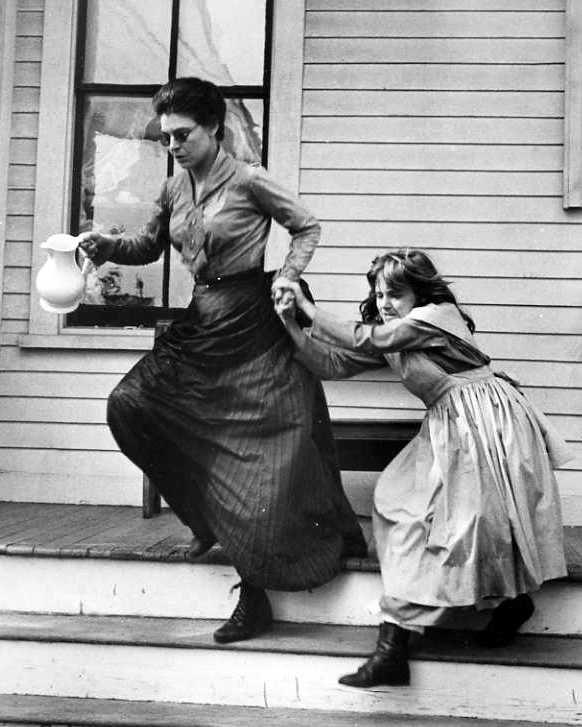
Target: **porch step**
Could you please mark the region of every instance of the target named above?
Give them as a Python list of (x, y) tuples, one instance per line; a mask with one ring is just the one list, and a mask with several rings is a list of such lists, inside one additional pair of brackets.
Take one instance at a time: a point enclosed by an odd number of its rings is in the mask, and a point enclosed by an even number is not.
[(520, 636), (511, 648), (488, 650), (475, 647), (469, 634), (432, 632), (413, 648), (412, 687), (360, 690), (341, 687), (337, 677), (356, 668), (374, 645), (376, 628), (305, 624), (276, 623), (270, 633), (246, 642), (223, 646), (213, 643), (212, 632), (220, 622), (212, 620), (160, 619), (19, 614), (0, 614), (0, 669), (3, 692), (10, 694), (225, 705), (282, 709), (328, 709), (332, 704), (335, 711), (401, 715), (469, 717), (494, 720), (515, 719), (582, 725), (582, 639), (562, 637)]
[[(144, 522), (138, 508), (2, 503), (0, 507), (0, 592), (0, 611), (213, 619), (229, 617), (238, 596), (228, 593), (239, 578), (218, 547), (194, 564), (185, 561), (190, 533), (170, 511)], [(330, 583), (311, 592), (270, 592), (276, 618), (281, 621), (327, 623), (350, 625), (376, 625), (377, 617), (373, 610), (381, 591), (377, 560), (349, 558), (344, 561), (342, 573)], [(547, 584), (535, 595), (536, 613), (523, 629), (527, 633), (582, 636), (582, 529), (566, 528), (570, 578)], [(456, 628), (480, 628), (486, 616), (471, 614), (452, 625)]]
[[(388, 724), (392, 727), (541, 727), (544, 723), (486, 720), (401, 716), (388, 713), (352, 713), (324, 710), (303, 710), (217, 705), (205, 705), (170, 703), (154, 703), (145, 701), (107, 700), (10, 695), (0, 695), (0, 725), (15, 724), (28, 725), (32, 727), (57, 724), (61, 727), (75, 727), (83, 725), (102, 727), (309, 727), (384, 727)], [(555, 723), (554, 727), (566, 727)]]

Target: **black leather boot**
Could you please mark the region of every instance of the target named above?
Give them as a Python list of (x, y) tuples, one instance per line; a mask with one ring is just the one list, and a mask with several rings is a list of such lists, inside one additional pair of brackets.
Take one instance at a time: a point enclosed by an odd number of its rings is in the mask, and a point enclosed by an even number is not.
[(231, 616), (225, 623), (214, 632), (214, 640), (219, 643), (227, 643), (249, 639), (262, 633), (269, 628), (273, 621), (271, 606), (265, 591), (261, 588), (254, 587), (244, 580), (235, 587), (240, 587), (240, 595), (238, 603)]
[(385, 622), (379, 626), (379, 636), (375, 652), (370, 657), (355, 673), (346, 675), (339, 679), (339, 683), (348, 686), (363, 688), (379, 685), (400, 686), (410, 685), (410, 674), (408, 660), (408, 643), (410, 631), (404, 629), (395, 624)]
[(533, 601), (528, 594), (520, 594), (516, 598), (503, 601), (493, 612), (491, 619), (485, 629), (476, 635), (476, 640), (479, 645), (491, 648), (509, 645), (515, 637), (519, 629), (532, 615), (535, 609)]
[(205, 539), (201, 538), (195, 534), (193, 534), (188, 550), (188, 555), (187, 553), (188, 560), (193, 560), (202, 555), (212, 548), (216, 541), (215, 539)]

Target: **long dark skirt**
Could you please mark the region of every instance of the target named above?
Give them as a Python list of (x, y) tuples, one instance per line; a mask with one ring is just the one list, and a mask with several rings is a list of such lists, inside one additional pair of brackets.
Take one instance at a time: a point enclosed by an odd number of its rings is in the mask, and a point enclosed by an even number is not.
[(363, 541), (359, 525), (342, 489), (325, 397), (320, 382), (294, 360), (291, 343), (272, 308), (267, 282), (261, 274), (256, 280), (197, 287), (185, 318), (171, 326), (167, 334), (159, 338), (154, 347), (122, 380), (108, 399), (108, 423), (122, 451), (150, 477), (176, 515), (200, 537), (216, 538), (241, 576), (256, 586), (284, 590), (298, 590), (322, 585), (338, 573), (344, 543), (360, 545)]

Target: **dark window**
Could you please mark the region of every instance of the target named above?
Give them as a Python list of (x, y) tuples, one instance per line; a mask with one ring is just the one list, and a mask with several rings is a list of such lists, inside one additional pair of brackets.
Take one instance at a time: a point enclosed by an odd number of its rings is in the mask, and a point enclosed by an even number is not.
[[(71, 220), (72, 234), (90, 230), (136, 234), (148, 219), (164, 177), (173, 174), (173, 161), (158, 141), (159, 126), (151, 107), (151, 98), (162, 83), (179, 76), (199, 76), (219, 85), (228, 101), (224, 146), (238, 158), (265, 163), (269, 98), (269, 69), (272, 0), (80, 0), (76, 82), (76, 113)], [(191, 277), (170, 245), (158, 262), (145, 266), (124, 266), (107, 263), (89, 275), (86, 300), (67, 320), (67, 326), (153, 326), (157, 319), (170, 316), (188, 304), (192, 288)]]

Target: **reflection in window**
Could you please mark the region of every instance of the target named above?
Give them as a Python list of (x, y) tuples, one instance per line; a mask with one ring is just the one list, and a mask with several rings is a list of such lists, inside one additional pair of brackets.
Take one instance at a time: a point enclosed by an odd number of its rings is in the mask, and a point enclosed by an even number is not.
[[(77, 88), (77, 112), (75, 174), (71, 231), (97, 230), (108, 233), (137, 234), (150, 217), (164, 178), (172, 172), (172, 161), (158, 142), (159, 124), (151, 108), (151, 97), (166, 78), (168, 68), (177, 70), (170, 76), (197, 75), (221, 85), (227, 101), (224, 147), (237, 158), (252, 162), (265, 161), (263, 139), (268, 88), (263, 83), (266, 40), (265, 28), (271, 0), (238, 0), (234, 3), (223, 0), (80, 0), (80, 46), (85, 48), (82, 72)], [(170, 247), (158, 262), (145, 266), (125, 266), (108, 263), (90, 273), (84, 305), (67, 319), (68, 325), (152, 325), (156, 318), (167, 316), (170, 308), (185, 307), (191, 298), (192, 279)], [(171, 25), (178, 17), (179, 26)]]

